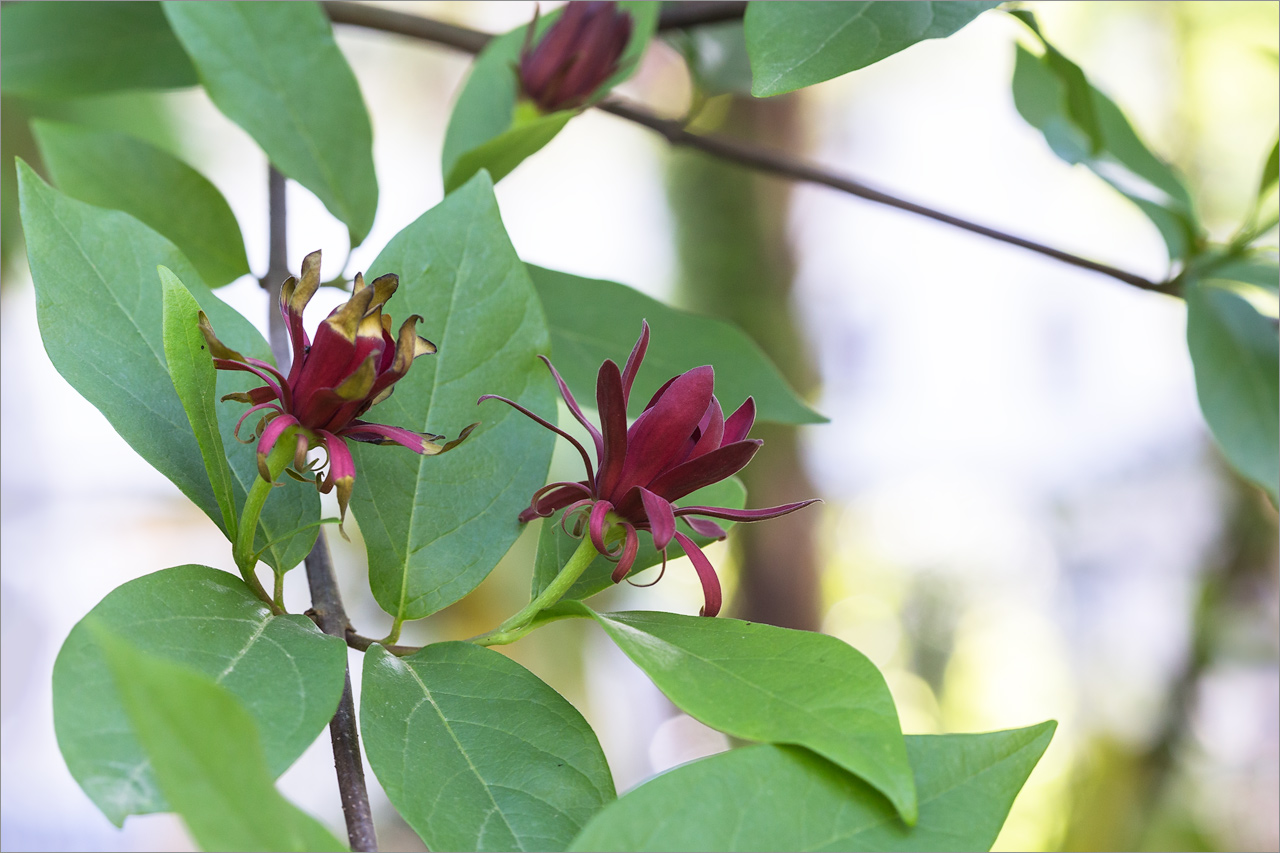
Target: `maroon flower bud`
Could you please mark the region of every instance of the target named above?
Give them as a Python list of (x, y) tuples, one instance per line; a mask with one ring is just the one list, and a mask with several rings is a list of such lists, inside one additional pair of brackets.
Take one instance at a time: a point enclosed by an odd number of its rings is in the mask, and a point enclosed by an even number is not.
[(343, 519), (355, 479), (355, 464), (344, 439), (379, 444), (400, 444), (420, 454), (433, 455), (447, 451), (465, 439), (475, 425), (465, 429), (457, 440), (438, 445), (444, 437), (359, 420), (371, 406), (386, 399), (417, 357), (436, 352), (434, 344), (414, 333), (421, 316), (409, 316), (395, 338), (391, 336), (392, 321), (381, 309), (398, 287), (398, 275), (383, 275), (366, 286), (361, 273), (356, 275), (351, 299), (339, 306), (320, 324), (313, 343), (302, 326), (302, 312), (320, 285), (320, 251), (315, 251), (303, 260), (301, 280), (291, 277), (281, 286), (280, 309), (286, 322), (293, 349), (292, 365), (287, 378), (271, 363), (244, 356), (222, 344), (201, 311), (199, 323), (217, 368), (251, 372), (267, 384), (249, 391), (230, 394), (222, 399), (251, 404), (236, 426), (236, 437), (245, 420), (258, 411), (265, 413), (256, 425), (258, 468), (263, 479), (271, 480), (266, 461), (281, 435), (296, 426), (295, 476), (312, 472), (305, 455), (312, 448), (323, 447), (328, 457), (328, 474), (324, 479), (315, 471), (314, 483), (325, 494), (336, 488)]
[[(528, 38), (521, 54), (518, 70), (521, 91), (545, 113), (581, 107), (618, 69), (618, 63), (626, 48), (632, 34), (632, 18), (627, 12), (618, 10), (615, 2), (575, 2), (567, 3), (558, 19), (547, 31), (536, 46), (530, 49)], [(534, 32), (532, 23), (527, 33)]]
[(550, 360), (543, 358), (572, 414), (584, 426), (594, 443), (598, 465), (593, 466), (586, 449), (567, 433), (511, 400), (489, 394), (480, 399), (500, 399), (573, 443), (586, 465), (585, 481), (553, 483), (537, 491), (519, 519), (524, 522), (566, 509), (565, 520), (576, 515), (575, 534), (580, 533), (584, 520), (596, 550), (619, 563), (612, 579), (618, 583), (630, 572), (638, 551), (637, 531), (648, 531), (663, 556), (673, 539), (685, 550), (698, 574), (704, 591), (703, 615), (715, 616), (721, 607), (721, 590), (715, 571), (696, 543), (676, 528), (676, 519), (683, 519), (693, 531), (711, 538), (724, 538), (726, 532), (710, 518), (747, 522), (777, 517), (810, 505), (814, 500), (755, 510), (700, 506), (674, 507), (673, 502), (703, 487), (724, 479), (743, 469), (764, 442), (746, 438), (755, 418), (754, 400), (750, 397), (727, 419), (713, 393), (714, 373), (710, 366), (699, 367), (671, 379), (657, 391), (640, 416), (628, 428), (627, 411), (630, 390), (647, 349), (650, 331), (647, 322), (623, 370), (607, 359), (598, 372), (596, 401), (601, 423), (599, 429), (588, 420)]

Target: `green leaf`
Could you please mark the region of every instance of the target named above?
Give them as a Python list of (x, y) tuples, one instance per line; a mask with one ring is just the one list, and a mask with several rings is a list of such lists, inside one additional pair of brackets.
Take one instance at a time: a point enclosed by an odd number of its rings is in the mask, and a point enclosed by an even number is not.
[(1043, 38), (1030, 12), (1013, 12), (1041, 39), (1046, 51), (1040, 58), (1018, 45), (1012, 86), (1015, 106), (1026, 121), (1041, 131), (1054, 154), (1070, 164), (1083, 164), (1140, 208), (1158, 229), (1166, 244), (1171, 261), (1185, 258), (1201, 238), (1201, 230), (1190, 196), (1176, 172), (1152, 153), (1139, 138), (1118, 105), (1091, 85), (1081, 69)]
[(1186, 289), (1187, 315), (1187, 339), (1195, 373), (1197, 394), (1203, 414), (1226, 458), (1241, 474), (1257, 483), (1276, 500), (1280, 469), (1280, 352), (1275, 319), (1264, 316), (1239, 295), (1213, 281), (1191, 282)]
[(361, 722), (369, 761), (393, 805), (432, 850), (563, 850), (592, 815), (616, 797), (611, 774), (594, 732), (571, 704), (526, 669), (495, 651), (464, 642), (431, 644), (408, 658), (396, 658), (375, 644), (366, 654), (361, 703)]
[(460, 155), (445, 178), (444, 187), (446, 194), (464, 184), (482, 169), (487, 170), (494, 181), (499, 181), (517, 167), (525, 159), (538, 151), (553, 139), (576, 113), (570, 109), (538, 117), (528, 122), (517, 122), (500, 134)]
[(482, 581), (521, 533), (517, 516), (545, 481), (555, 435), (508, 407), (492, 400), (478, 408), (477, 399), (487, 393), (503, 395), (537, 411), (554, 411), (554, 385), (536, 355), (548, 350), (548, 335), (541, 305), (505, 232), (489, 178), (482, 173), (400, 232), (373, 262), (371, 276), (397, 273), (401, 285), (389, 307), (396, 317), (413, 312), (426, 318), (417, 331), (438, 345), (438, 353), (419, 358), (390, 398), (365, 415), (367, 420), (455, 437), (470, 422), (482, 423), (465, 443), (443, 455), (427, 458), (403, 449), (352, 443), (358, 469), (351, 507), (367, 544), (371, 587), (378, 603), (398, 620), (423, 618), (463, 597)]
[(36, 98), (66, 98), (130, 89), (166, 89), (197, 85), (196, 73), (156, 2), (31, 2), (5, 4), (0, 12), (0, 77), (4, 94)]
[(724, 618), (710, 618), (638, 611), (592, 615), (609, 636), (677, 707), (709, 726), (741, 739), (804, 746), (855, 774), (883, 793), (908, 823), (916, 822), (917, 796), (893, 700), (881, 674), (865, 656), (835, 637)]
[(238, 525), (231, 474), (220, 432), (216, 407), (217, 372), (207, 349), (205, 340), (198, 327), (200, 306), (179, 279), (166, 266), (159, 268), (163, 298), (163, 334), (165, 355), (169, 372), (198, 444), (211, 485), (227, 531), (234, 531)]
[(752, 94), (760, 98), (780, 94), (825, 81), (867, 66), (923, 40), (949, 36), (998, 3), (957, 0), (946, 2), (810, 2), (802, 3), (753, 1), (748, 5), (744, 25), (753, 78)]
[[(251, 323), (216, 297), (179, 250), (169, 241), (126, 213), (104, 210), (68, 198), (44, 183), (25, 162), (18, 161), (19, 193), (28, 254), (37, 300), (37, 314), (45, 349), (58, 372), (104, 416), (133, 449), (168, 478), (226, 532), (225, 523), (188, 418), (168, 373), (163, 342), (163, 296), (156, 266), (168, 267), (184, 284), (208, 316), (224, 343), (246, 354), (270, 360), (269, 347)], [(268, 499), (257, 538), (260, 546), (319, 518), (319, 501), (314, 488), (290, 481)], [(315, 540), (314, 527), (273, 546), (262, 558), (277, 570), (299, 564)], [(237, 506), (242, 506), (247, 487), (257, 475), (254, 448), (233, 443), (229, 455)], [(220, 371), (218, 394), (245, 390), (257, 383), (247, 373)], [(243, 408), (221, 403), (217, 409), (222, 436), (230, 435)]]
[(1273, 188), (1280, 182), (1280, 139), (1272, 147), (1265, 164), (1259, 182), (1258, 197), (1259, 201)]
[(240, 230), (227, 201), (209, 181), (185, 163), (166, 152), (124, 134), (55, 122), (37, 121), (32, 126), (42, 157), (55, 184), (66, 194), (93, 205), (128, 212), (173, 242), (190, 260), (210, 287), (218, 287), (250, 272)]
[(595, 398), (596, 372), (607, 357), (623, 365), (646, 319), (651, 325), (651, 342), (631, 395), (630, 415), (638, 416), (654, 392), (671, 377), (698, 366), (712, 364), (716, 369), (716, 393), (727, 414), (753, 395), (760, 420), (789, 424), (822, 423), (828, 420), (801, 401), (769, 359), (743, 331), (729, 322), (673, 309), (629, 287), (609, 281), (594, 280), (527, 265), (549, 321), (555, 365), (579, 401), (589, 406)]
[(705, 850), (914, 851), (987, 850), (992, 846), (1015, 798), (1050, 741), (1057, 724), (1049, 721), (1033, 727), (981, 734), (907, 736), (905, 740), (920, 798), (920, 820), (911, 829), (901, 823), (886, 802), (869, 786), (807, 750), (795, 747), (763, 745), (733, 750), (678, 767), (633, 790), (595, 816), (569, 849), (577, 851)]
[(107, 667), (106, 654), (94, 628), (122, 636), (147, 656), (186, 667), (219, 684), (244, 706), (260, 734), (266, 769), (274, 776), (282, 774), (315, 739), (335, 712), (345, 679), (346, 650), (343, 641), (321, 634), (310, 620), (300, 615), (274, 616), (238, 577), (205, 566), (187, 565), (155, 572), (114, 589), (71, 631), (56, 660), (53, 673), (54, 720), (59, 746), (73, 777), (113, 824), (120, 825), (126, 816), (180, 808), (162, 778), (158, 786), (151, 751)]
[[(450, 116), (442, 152), (442, 172), (447, 193), (467, 182), (481, 169), (487, 169), (495, 182), (511, 172), (521, 162), (547, 144), (576, 112), (564, 111), (546, 116), (539, 122), (517, 121), (518, 83), (515, 70), (525, 38), (526, 26), (521, 26), (490, 41), (477, 57)], [(656, 27), (660, 3), (623, 1), (617, 5), (633, 16), (632, 36), (619, 63), (620, 69), (595, 95), (598, 100), (633, 73)], [(538, 18), (536, 34), (539, 38), (560, 15), (559, 9)]]
[(202, 847), (209, 850), (334, 851), (345, 847), (320, 823), (287, 801), (274, 787), (253, 717), (232, 692), (196, 669), (147, 654), (96, 621), (87, 624), (101, 650), (130, 725), (137, 734), (161, 789)]
[(750, 94), (752, 80), (750, 63), (745, 40), (743, 20), (732, 20), (666, 32), (664, 37), (684, 58), (692, 79), (701, 94), (708, 97), (729, 93), (745, 95)]
[(330, 24), (317, 2), (166, 2), (163, 6), (175, 33), (192, 59), (215, 106), (254, 137), (276, 168), (314, 193), (331, 213), (348, 226), (351, 246), (357, 246), (367, 236), (376, 214), (378, 191), (372, 155), (372, 133), (369, 117), (353, 72), (335, 42)]
[[(531, 598), (540, 594), (558, 574), (580, 543), (563, 530), (558, 515), (543, 521), (538, 542)], [(696, 491), (677, 502), (677, 506), (713, 506), (740, 509), (745, 506), (746, 488), (737, 477), (731, 477)], [(597, 556), (565, 595), (565, 599), (585, 599), (614, 585), (611, 576), (616, 564), (601, 556)], [(662, 557), (653, 545), (651, 536), (642, 533), (632, 575), (644, 569), (661, 563)], [(700, 535), (682, 523), (681, 529), (701, 547), (716, 541)], [(668, 549), (668, 558), (674, 560), (684, 555), (683, 549), (673, 540)], [(731, 529), (734, 523), (726, 520), (716, 520), (726, 530)]]

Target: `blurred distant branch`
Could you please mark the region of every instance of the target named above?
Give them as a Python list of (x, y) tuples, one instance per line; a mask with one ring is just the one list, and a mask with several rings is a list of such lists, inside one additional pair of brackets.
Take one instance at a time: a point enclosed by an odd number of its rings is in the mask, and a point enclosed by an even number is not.
[[(665, 119), (641, 107), (611, 97), (596, 105), (602, 110), (660, 133), (672, 145), (694, 148), (728, 161), (791, 180), (812, 183), (917, 215), (1050, 257), (1063, 263), (1097, 272), (1145, 290), (1175, 294), (1178, 288), (1176, 280), (1160, 282), (989, 227), (885, 193), (856, 180), (783, 153), (743, 141), (715, 135), (693, 133), (685, 129), (681, 122)], [(471, 54), (478, 53), (493, 35), (423, 17), (345, 0), (327, 0), (322, 4), (331, 21), (399, 34), (451, 47)], [(688, 2), (664, 8), (658, 28), (679, 28), (740, 17), (746, 4), (730, 2)]]

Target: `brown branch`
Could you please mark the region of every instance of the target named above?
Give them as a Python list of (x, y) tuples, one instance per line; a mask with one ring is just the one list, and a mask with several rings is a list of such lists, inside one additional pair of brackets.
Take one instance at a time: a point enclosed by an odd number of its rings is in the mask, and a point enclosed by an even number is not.
[[(1100, 273), (1141, 289), (1172, 294), (1179, 290), (1177, 279), (1160, 282), (974, 222), (880, 191), (856, 180), (779, 152), (734, 139), (691, 133), (678, 122), (663, 119), (650, 111), (611, 97), (596, 105), (599, 109), (658, 132), (672, 145), (697, 149), (730, 162), (795, 181), (812, 183), (920, 216), (995, 240), (1017, 246), (1077, 267)], [(493, 35), (438, 21), (344, 0), (327, 0), (322, 4), (332, 21), (409, 36), (471, 53), (478, 53)], [(681, 27), (735, 17), (727, 7), (746, 6), (738, 3), (693, 2), (676, 5), (663, 19), (668, 27)], [(682, 11), (685, 6), (700, 8)]]
[[(344, 686), (338, 707), (329, 725), (339, 788), (351, 850), (376, 853), (378, 847), (364, 775), (349, 669), (344, 662)], [(279, 369), (288, 372), (291, 350), (285, 325), (277, 307), (282, 284), (289, 275), (286, 244), (287, 214), (285, 203), (285, 177), (273, 166), (269, 166), (269, 259), (267, 273), (259, 282), (269, 295), (269, 335), (271, 347)], [(310, 615), (324, 633), (345, 639), (348, 621), (338, 590), (325, 537), (322, 530), (305, 561), (312, 602)]]
[(694, 26), (740, 19), (745, 14), (747, 3), (727, 0), (684, 0), (678, 3), (664, 3), (659, 15), (658, 30), (681, 29)]

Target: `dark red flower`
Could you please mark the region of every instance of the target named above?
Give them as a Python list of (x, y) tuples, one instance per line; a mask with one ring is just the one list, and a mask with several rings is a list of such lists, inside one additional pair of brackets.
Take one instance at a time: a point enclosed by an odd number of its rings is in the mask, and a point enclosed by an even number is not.
[(355, 477), (354, 461), (344, 439), (377, 444), (400, 444), (420, 454), (436, 455), (462, 442), (474, 426), (466, 428), (457, 440), (438, 445), (443, 436), (362, 421), (359, 417), (373, 405), (386, 399), (417, 357), (436, 352), (434, 344), (414, 333), (421, 316), (411, 315), (400, 328), (396, 339), (391, 336), (392, 321), (381, 309), (398, 287), (398, 275), (383, 275), (366, 286), (361, 273), (356, 275), (351, 299), (334, 309), (318, 328), (313, 343), (302, 326), (302, 312), (320, 285), (320, 251), (313, 252), (303, 260), (301, 280), (291, 277), (281, 286), (280, 305), (292, 344), (292, 364), (287, 378), (273, 364), (243, 355), (225, 346), (216, 336), (202, 311), (199, 323), (218, 369), (248, 371), (267, 384), (223, 397), (252, 405), (237, 424), (236, 435), (250, 414), (265, 412), (256, 426), (258, 468), (263, 479), (271, 480), (266, 460), (283, 432), (296, 426), (295, 476), (312, 472), (305, 457), (311, 448), (323, 447), (328, 457), (328, 472), (323, 481), (317, 471), (313, 481), (324, 494), (336, 488), (341, 512), (344, 519)]
[(596, 91), (617, 72), (619, 61), (626, 49), (632, 33), (632, 18), (627, 12), (619, 10), (615, 2), (574, 2), (567, 3), (556, 22), (550, 26), (537, 45), (530, 49), (529, 41), (535, 26), (530, 24), (518, 68), (521, 91), (544, 112), (549, 113), (583, 106)]
[(593, 466), (586, 449), (569, 434), (513, 401), (492, 394), (480, 399), (500, 399), (571, 442), (583, 458), (588, 476), (584, 481), (551, 483), (539, 490), (519, 517), (522, 523), (566, 508), (566, 515), (583, 514), (595, 548), (618, 563), (612, 579), (618, 583), (630, 572), (638, 550), (637, 531), (648, 531), (664, 557), (671, 541), (677, 542), (693, 562), (704, 591), (703, 615), (716, 616), (721, 606), (721, 590), (715, 571), (696, 543), (677, 529), (677, 519), (683, 519), (697, 534), (719, 539), (727, 534), (712, 518), (748, 522), (777, 517), (816, 502), (811, 500), (757, 510), (702, 506), (675, 507), (672, 503), (701, 488), (733, 475), (747, 464), (764, 442), (746, 437), (755, 419), (754, 399), (750, 397), (727, 419), (713, 393), (714, 373), (711, 366), (698, 367), (668, 381), (655, 394), (639, 417), (628, 428), (627, 409), (631, 387), (647, 350), (650, 332), (647, 322), (622, 371), (612, 360), (606, 360), (597, 374), (597, 406), (601, 422), (599, 429), (587, 419), (551, 361), (542, 356), (575, 418), (586, 428), (594, 443), (598, 465)]

